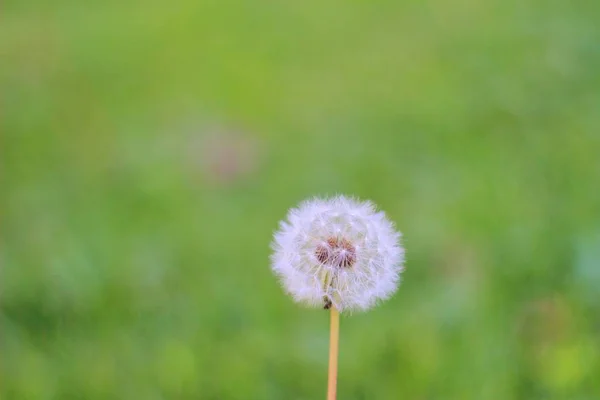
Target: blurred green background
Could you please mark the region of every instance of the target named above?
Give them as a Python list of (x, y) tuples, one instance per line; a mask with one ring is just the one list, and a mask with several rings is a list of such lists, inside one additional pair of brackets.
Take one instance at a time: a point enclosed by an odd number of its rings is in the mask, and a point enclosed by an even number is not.
[(2, 184), (0, 306), (0, 397), (4, 399), (313, 399), (326, 397), (328, 313), (302, 308), (285, 295), (269, 269), (270, 237), (289, 207), (312, 195), (347, 193), (375, 201), (406, 236), (407, 266), (398, 295), (370, 312), (342, 317), (339, 399), (600, 399), (600, 3), (592, 1), (393, 1), (273, 2), (156, 1), (50, 2), (5, 1), (0, 18), (1, 150)]

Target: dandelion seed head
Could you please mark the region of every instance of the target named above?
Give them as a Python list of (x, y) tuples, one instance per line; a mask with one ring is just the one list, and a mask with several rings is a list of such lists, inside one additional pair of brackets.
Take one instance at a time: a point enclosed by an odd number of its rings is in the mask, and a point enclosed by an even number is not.
[(387, 299), (396, 291), (403, 268), (404, 250), (400, 244), (401, 235), (382, 212), (377, 211), (373, 203), (360, 201), (342, 196), (327, 199), (311, 199), (290, 210), (285, 221), (281, 222), (273, 241), (272, 269), (279, 278), (284, 288), (296, 301), (311, 306), (329, 308), (333, 305), (340, 311), (355, 311), (366, 310), (374, 306), (378, 301)]

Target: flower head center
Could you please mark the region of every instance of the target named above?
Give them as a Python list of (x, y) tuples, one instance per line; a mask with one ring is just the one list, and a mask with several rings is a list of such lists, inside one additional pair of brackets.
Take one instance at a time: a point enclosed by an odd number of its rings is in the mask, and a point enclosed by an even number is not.
[(344, 238), (330, 237), (316, 248), (315, 255), (319, 263), (340, 268), (350, 268), (356, 261), (356, 249), (351, 242)]

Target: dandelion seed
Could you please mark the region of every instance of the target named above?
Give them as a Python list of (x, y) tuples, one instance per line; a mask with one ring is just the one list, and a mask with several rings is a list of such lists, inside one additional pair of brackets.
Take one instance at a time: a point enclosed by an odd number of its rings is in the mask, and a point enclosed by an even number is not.
[(340, 311), (368, 310), (380, 300), (388, 299), (397, 289), (405, 253), (399, 242), (400, 236), (383, 212), (377, 212), (373, 204), (339, 196), (331, 199), (314, 199), (304, 202), (297, 208), (290, 210), (286, 221), (282, 222), (273, 243), (272, 269), (280, 279), (285, 289), (296, 301), (312, 306), (320, 306), (327, 309), (333, 305)]

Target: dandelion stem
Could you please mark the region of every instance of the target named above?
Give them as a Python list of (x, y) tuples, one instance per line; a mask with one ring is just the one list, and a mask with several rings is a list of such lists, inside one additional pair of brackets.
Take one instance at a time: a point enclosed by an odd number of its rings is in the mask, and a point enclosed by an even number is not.
[(330, 310), (330, 337), (329, 360), (328, 385), (327, 400), (335, 400), (336, 398), (337, 373), (338, 367), (339, 330), (339, 313), (335, 306), (332, 306)]

